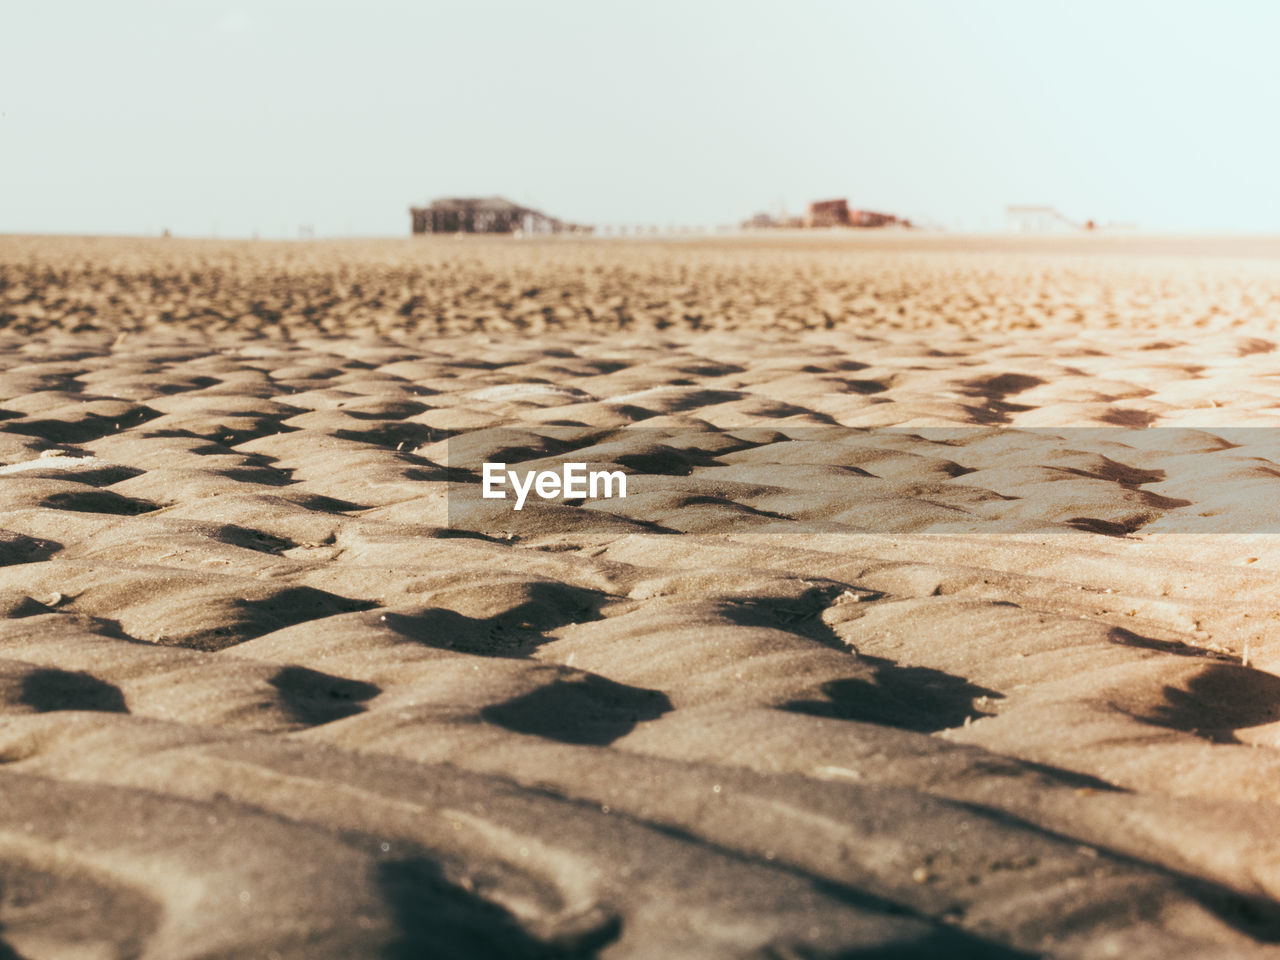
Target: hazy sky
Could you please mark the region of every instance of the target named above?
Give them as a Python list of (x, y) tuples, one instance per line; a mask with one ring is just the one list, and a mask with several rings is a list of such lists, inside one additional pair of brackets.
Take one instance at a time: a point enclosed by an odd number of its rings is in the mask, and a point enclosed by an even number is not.
[(514, 0), (510, 2), (230, 0), (47, 0), (7, 5), (0, 48), (0, 232), (152, 233), (293, 236), (307, 223), (320, 235), (408, 233), (408, 205), (442, 195), (501, 194), (561, 217), (591, 223), (713, 224), (735, 222), (758, 210), (799, 212), (812, 199), (847, 196), (853, 206), (885, 210), (954, 229), (1003, 228), (1006, 203), (1049, 203), (1074, 217), (1136, 222), (1148, 229), (1280, 231), (1280, 55), (1280, 2), (1013, 0), (683, 0)]

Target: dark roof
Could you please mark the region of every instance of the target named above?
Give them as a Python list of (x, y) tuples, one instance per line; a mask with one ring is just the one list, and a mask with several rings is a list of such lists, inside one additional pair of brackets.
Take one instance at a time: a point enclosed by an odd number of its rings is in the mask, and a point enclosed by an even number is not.
[(483, 211), (516, 211), (541, 215), (535, 211), (497, 196), (469, 198), (452, 197), (440, 198), (435, 200), (425, 207), (416, 209), (428, 209), (438, 211), (460, 211), (464, 210)]
[(498, 196), (483, 197), (453, 197), (439, 198), (424, 207), (411, 207), (410, 212), (416, 214), (427, 211), (461, 213), (488, 213), (505, 214), (511, 216), (531, 216), (555, 225), (556, 229), (565, 229), (573, 231), (588, 229), (580, 225), (559, 220), (540, 211), (517, 204)]

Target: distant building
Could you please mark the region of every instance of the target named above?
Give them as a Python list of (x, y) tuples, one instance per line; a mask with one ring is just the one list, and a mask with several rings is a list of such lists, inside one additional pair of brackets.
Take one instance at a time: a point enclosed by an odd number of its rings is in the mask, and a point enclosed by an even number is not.
[(537, 234), (590, 233), (592, 228), (563, 221), (499, 197), (476, 198), (444, 198), (436, 200), (424, 207), (410, 207), (413, 234), (444, 233)]
[(813, 228), (843, 226), (850, 226), (850, 213), (846, 199), (834, 199), (836, 200), (816, 201), (809, 204), (806, 226)]
[(855, 210), (850, 212), (850, 222), (853, 227), (881, 227), (899, 225), (910, 227), (910, 220), (901, 220), (896, 215), (864, 210)]
[(1083, 229), (1092, 229), (1092, 223), (1080, 224), (1064, 216), (1051, 206), (1043, 205), (1014, 205), (1006, 207), (1006, 217), (1008, 229), (1013, 232), (1022, 233), (1043, 233), (1073, 231)]
[(762, 212), (754, 215), (750, 218), (740, 223), (740, 228), (744, 230), (752, 230), (786, 228), (791, 229), (807, 227), (807, 222), (805, 218), (797, 216), (788, 216), (784, 214), (777, 216)]
[(901, 220), (895, 215), (866, 210), (850, 210), (846, 199), (835, 199), (813, 202), (809, 206), (805, 225), (811, 228), (846, 227), (857, 227), (874, 228), (894, 225), (911, 226), (909, 221)]

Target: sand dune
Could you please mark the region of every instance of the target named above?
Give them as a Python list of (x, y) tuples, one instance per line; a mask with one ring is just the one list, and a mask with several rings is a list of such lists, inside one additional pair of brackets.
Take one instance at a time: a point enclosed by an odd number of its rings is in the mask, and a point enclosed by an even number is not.
[[(660, 242), (381, 241), (295, 244), (35, 238), (0, 240), (0, 957), (1262, 957), (1280, 954), (1280, 849), (1272, 827), (1280, 785), (1280, 615), (1276, 610), (1280, 245), (1265, 241), (1095, 237), (1038, 241), (888, 236)], [(627, 473), (627, 499), (536, 503), (521, 511), (477, 495), (481, 462), (549, 467), (576, 458)]]

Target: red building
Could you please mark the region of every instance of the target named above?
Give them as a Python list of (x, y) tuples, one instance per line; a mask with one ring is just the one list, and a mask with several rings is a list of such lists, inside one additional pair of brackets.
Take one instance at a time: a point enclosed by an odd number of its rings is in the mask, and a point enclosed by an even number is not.
[(865, 210), (850, 210), (846, 198), (813, 202), (809, 206), (805, 225), (811, 228), (836, 227), (883, 227), (901, 223), (908, 225), (905, 221), (900, 221), (895, 215)]
[(850, 225), (860, 227), (881, 227), (895, 224), (899, 222), (896, 216), (888, 214), (863, 210), (854, 210), (850, 216)]
[(851, 222), (847, 199), (842, 199), (819, 201), (809, 203), (806, 225), (811, 228), (820, 227), (849, 226)]

